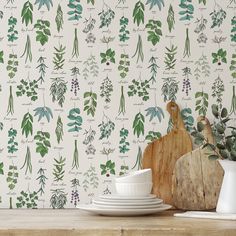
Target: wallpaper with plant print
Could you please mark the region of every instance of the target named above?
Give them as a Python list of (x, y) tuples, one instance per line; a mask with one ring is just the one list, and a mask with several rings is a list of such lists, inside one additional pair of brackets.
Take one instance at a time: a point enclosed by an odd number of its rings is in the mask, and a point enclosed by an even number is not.
[(211, 104), (225, 105), (233, 118), (236, 112), (236, 97), (235, 93), (236, 73), (236, 31), (235, 0), (74, 0), (1, 0), (0, 5), (0, 143), (0, 208), (72, 208), (81, 203), (89, 203), (97, 194), (109, 194), (114, 192), (113, 181), (115, 177), (140, 168), (143, 151), (147, 143), (164, 135), (171, 130), (171, 121), (165, 107), (168, 101), (176, 101), (179, 105), (187, 130), (191, 133), (196, 125), (196, 119), (199, 115), (206, 116), (213, 122)]

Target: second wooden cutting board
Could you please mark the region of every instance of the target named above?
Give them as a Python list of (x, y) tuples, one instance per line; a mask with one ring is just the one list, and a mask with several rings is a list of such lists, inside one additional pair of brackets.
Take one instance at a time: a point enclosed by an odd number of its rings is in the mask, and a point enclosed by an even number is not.
[[(174, 202), (175, 207), (179, 209), (188, 210), (208, 210), (216, 208), (216, 206), (220, 190), (223, 177), (223, 171), (219, 164), (216, 160), (209, 160), (208, 155), (213, 153), (207, 149), (198, 148), (193, 151), (184, 155), (177, 160), (173, 173), (173, 181), (172, 190)], [(214, 140), (212, 132), (211, 127), (207, 118), (203, 117), (199, 117), (197, 121), (201, 121), (204, 125), (204, 129), (202, 133), (205, 139), (210, 143), (214, 144)]]
[(148, 145), (144, 151), (142, 162), (142, 168), (152, 168), (153, 188), (152, 192), (160, 198), (164, 200), (164, 202), (173, 205), (172, 192), (172, 176), (176, 161), (183, 155), (191, 151), (192, 151), (192, 144), (191, 139), (188, 133), (185, 128), (183, 121), (180, 114), (179, 108), (177, 104), (173, 102), (169, 102), (167, 105), (167, 109), (170, 114), (173, 124), (173, 128), (171, 132), (159, 139), (154, 141)]

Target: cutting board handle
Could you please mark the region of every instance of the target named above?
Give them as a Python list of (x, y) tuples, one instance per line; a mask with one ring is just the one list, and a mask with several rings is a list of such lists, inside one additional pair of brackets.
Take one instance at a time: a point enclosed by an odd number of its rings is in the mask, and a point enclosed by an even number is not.
[(204, 128), (202, 132), (202, 133), (204, 137), (208, 142), (208, 143), (215, 144), (215, 141), (213, 135), (211, 126), (209, 121), (206, 117), (202, 116), (199, 116), (197, 119), (198, 122), (202, 122), (204, 126)]
[(173, 125), (173, 129), (184, 129), (185, 131), (185, 126), (181, 116), (179, 107), (178, 106), (175, 102), (172, 101), (167, 104), (167, 110), (170, 114), (171, 120), (172, 118)]

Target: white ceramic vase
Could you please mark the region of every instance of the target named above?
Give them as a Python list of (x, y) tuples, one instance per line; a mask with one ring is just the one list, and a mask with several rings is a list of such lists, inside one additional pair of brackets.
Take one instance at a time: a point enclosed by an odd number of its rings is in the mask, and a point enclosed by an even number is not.
[(236, 161), (224, 160), (219, 160), (219, 162), (222, 167), (224, 171), (224, 176), (218, 201), (217, 203), (216, 212), (221, 213), (227, 213), (236, 214)]

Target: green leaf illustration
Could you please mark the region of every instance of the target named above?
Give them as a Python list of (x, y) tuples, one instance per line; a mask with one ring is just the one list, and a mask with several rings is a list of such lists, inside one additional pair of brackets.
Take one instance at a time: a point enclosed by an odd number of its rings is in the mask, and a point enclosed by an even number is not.
[(27, 139), (30, 133), (31, 136), (33, 133), (33, 117), (28, 111), (24, 116), (21, 124), (22, 134), (23, 136), (24, 134)]
[(140, 24), (141, 23), (145, 24), (144, 23), (144, 13), (145, 9), (144, 4), (140, 1), (138, 1), (135, 5), (133, 12), (133, 19), (134, 23), (136, 23), (138, 27)]
[(32, 25), (33, 21), (33, 5), (30, 1), (26, 1), (23, 6), (22, 10), (21, 12), (22, 22), (23, 24), (24, 22), (27, 27), (30, 22)]
[(134, 135), (137, 135), (138, 139), (141, 134), (144, 135), (144, 125), (145, 119), (143, 115), (142, 115), (140, 111), (139, 113), (137, 113), (133, 122), (133, 127), (132, 125), (133, 129)]

